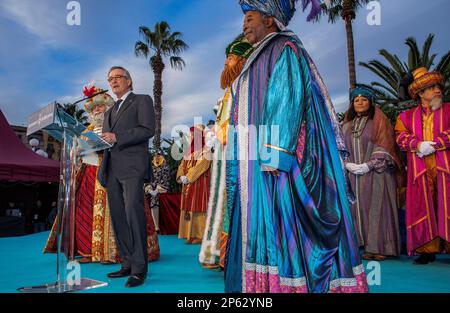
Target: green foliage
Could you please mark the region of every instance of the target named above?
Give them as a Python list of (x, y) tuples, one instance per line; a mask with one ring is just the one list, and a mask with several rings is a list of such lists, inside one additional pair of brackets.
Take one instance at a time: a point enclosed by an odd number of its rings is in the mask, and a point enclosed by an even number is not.
[(434, 38), (434, 34), (429, 34), (423, 45), (422, 50), (419, 49), (416, 39), (412, 37), (407, 38), (404, 43), (409, 47), (408, 55), (408, 59), (404, 62), (396, 55), (387, 51), (386, 49), (380, 49), (379, 54), (384, 58), (384, 62), (375, 59), (368, 62), (360, 62), (359, 65), (368, 69), (381, 79), (382, 82), (377, 81), (371, 82), (371, 86), (376, 90), (379, 96), (380, 103), (384, 105), (391, 104), (395, 106), (399, 105), (402, 101), (399, 95), (399, 86), (400, 82), (405, 75), (420, 67), (425, 67), (432, 71), (438, 71), (442, 73), (445, 78), (444, 101), (450, 101), (450, 50), (446, 53), (433, 69), (437, 54), (429, 55)]
[(153, 30), (152, 30), (145, 26), (139, 27), (139, 32), (144, 41), (137, 41), (135, 45), (135, 52), (136, 56), (143, 56), (146, 58), (151, 55), (150, 62), (157, 54), (165, 57), (169, 57), (172, 68), (182, 70), (185, 65), (185, 61), (178, 55), (182, 52), (190, 47), (182, 40), (182, 33), (178, 32), (172, 32), (167, 22), (162, 21), (155, 24)]
[(315, 18), (318, 22), (323, 16), (327, 16), (330, 23), (334, 23), (348, 14), (350, 14), (353, 20), (355, 17), (355, 12), (360, 8), (368, 4), (372, 0), (330, 0), (330, 7), (325, 3), (321, 4), (322, 12)]

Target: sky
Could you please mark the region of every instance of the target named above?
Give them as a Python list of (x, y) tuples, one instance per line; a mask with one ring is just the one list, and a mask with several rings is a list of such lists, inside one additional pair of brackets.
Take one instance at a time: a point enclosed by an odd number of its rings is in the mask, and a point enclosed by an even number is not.
[[(175, 126), (180, 124), (193, 125), (195, 116), (202, 117), (204, 124), (213, 117), (213, 107), (224, 93), (219, 87), (219, 81), (225, 58), (225, 48), (242, 30), (243, 15), (237, 0), (78, 0), (80, 7), (80, 25), (68, 25), (67, 16), (72, 10), (67, 8), (69, 0), (0, 0), (0, 107), (10, 124), (26, 126), (28, 116), (42, 107), (55, 101), (62, 103), (74, 102), (82, 98), (82, 88), (93, 81), (98, 87), (109, 88), (106, 79), (108, 69), (115, 64), (128, 68), (133, 78), (135, 93), (152, 95), (153, 85), (153, 74), (146, 59), (134, 55), (134, 46), (139, 37), (138, 27), (143, 25), (153, 28), (154, 24), (163, 20), (168, 22), (173, 31), (180, 31), (190, 48), (181, 55), (187, 64), (183, 71), (174, 71), (167, 62), (163, 77), (164, 90), (163, 99), (163, 137), (171, 137)], [(380, 59), (378, 51), (384, 48), (399, 55), (402, 60), (406, 60), (408, 48), (403, 42), (410, 36), (416, 37), (420, 47), (430, 32), (436, 35), (431, 53), (438, 53), (437, 61), (450, 49), (449, 21), (450, 0), (380, 0), (380, 25), (369, 25), (366, 18), (373, 10), (361, 8), (353, 25), (356, 55), (356, 62)], [(325, 18), (317, 23), (306, 23), (306, 14), (298, 9), (288, 28), (298, 35), (315, 62), (328, 88), (337, 112), (345, 111), (348, 104), (348, 80), (345, 26), (342, 20), (330, 25)], [(359, 83), (369, 83), (377, 79), (374, 75), (357, 65), (357, 78)]]

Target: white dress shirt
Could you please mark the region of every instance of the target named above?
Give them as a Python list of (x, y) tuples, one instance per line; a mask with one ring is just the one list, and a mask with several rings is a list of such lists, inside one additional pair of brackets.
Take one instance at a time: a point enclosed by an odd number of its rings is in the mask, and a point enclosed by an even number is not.
[(122, 105), (126, 100), (129, 95), (132, 91), (130, 89), (128, 92), (124, 94), (121, 98), (117, 98), (116, 101), (117, 102), (118, 100), (122, 100), (118, 107), (117, 112), (119, 111)]

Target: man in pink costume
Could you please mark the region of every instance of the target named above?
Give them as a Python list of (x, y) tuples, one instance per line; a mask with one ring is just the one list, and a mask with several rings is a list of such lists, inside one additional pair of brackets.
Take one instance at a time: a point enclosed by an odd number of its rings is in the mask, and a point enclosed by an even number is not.
[(408, 167), (408, 178), (406, 204), (407, 246), (409, 255), (421, 255), (415, 260), (415, 264), (427, 264), (435, 260), (435, 253), (450, 253), (450, 115), (450, 103), (443, 103), (444, 76), (437, 72), (428, 72), (426, 68), (420, 68), (413, 71), (414, 80), (408, 87), (409, 94), (419, 105), (399, 115), (395, 128), (397, 136), (396, 140), (401, 150), (407, 153)]

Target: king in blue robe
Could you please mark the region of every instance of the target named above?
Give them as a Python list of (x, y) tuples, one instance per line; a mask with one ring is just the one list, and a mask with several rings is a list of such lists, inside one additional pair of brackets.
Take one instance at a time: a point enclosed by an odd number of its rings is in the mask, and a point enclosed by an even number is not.
[[(230, 229), (225, 268), (225, 292), (368, 292), (364, 269), (359, 258), (357, 242), (349, 205), (349, 193), (343, 163), (346, 152), (343, 138), (335, 112), (326, 88), (312, 60), (295, 34), (285, 29), (295, 10), (295, 1), (239, 0), (244, 12), (255, 11), (274, 17), (280, 31), (271, 33), (255, 45), (255, 50), (248, 60), (241, 74), (232, 87), (233, 98), (227, 149), (227, 210), (230, 215)], [(317, 6), (317, 1), (313, 1), (313, 11)]]

